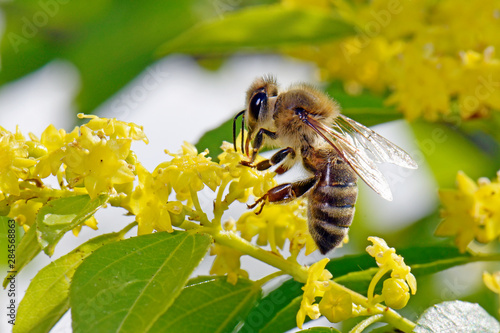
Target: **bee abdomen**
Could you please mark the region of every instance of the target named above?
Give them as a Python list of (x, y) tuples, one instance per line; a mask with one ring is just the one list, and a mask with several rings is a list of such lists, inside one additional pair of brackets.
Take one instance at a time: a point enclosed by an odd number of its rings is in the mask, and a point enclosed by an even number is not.
[(342, 241), (347, 234), (353, 219), (355, 209), (354, 207), (357, 197), (357, 187), (355, 183), (348, 183), (314, 187), (309, 196), (308, 215), (310, 232), (318, 247), (323, 254), (340, 245)]

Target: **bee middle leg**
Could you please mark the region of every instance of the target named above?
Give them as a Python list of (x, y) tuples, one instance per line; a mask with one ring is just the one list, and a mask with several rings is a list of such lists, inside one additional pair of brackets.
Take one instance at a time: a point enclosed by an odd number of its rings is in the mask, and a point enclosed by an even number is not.
[[(252, 164), (251, 162), (243, 161), (240, 162), (241, 164), (246, 166), (253, 167), (260, 171), (266, 170), (274, 165), (278, 164), (282, 161), (289, 156), (293, 159), (296, 155), (295, 151), (290, 147), (279, 150), (270, 159), (264, 160), (256, 164)], [(288, 171), (289, 167), (283, 166), (284, 165), (278, 167), (276, 171), (279, 175), (287, 171)]]
[(279, 203), (284, 203), (289, 202), (303, 195), (317, 183), (317, 177), (312, 177), (305, 180), (299, 181), (292, 183), (287, 183), (279, 185), (267, 191), (263, 196), (256, 200), (254, 204), (246, 206), (250, 209), (256, 207), (260, 203), (262, 204), (258, 212), (256, 212), (257, 215), (261, 213), (264, 206), (266, 202)]

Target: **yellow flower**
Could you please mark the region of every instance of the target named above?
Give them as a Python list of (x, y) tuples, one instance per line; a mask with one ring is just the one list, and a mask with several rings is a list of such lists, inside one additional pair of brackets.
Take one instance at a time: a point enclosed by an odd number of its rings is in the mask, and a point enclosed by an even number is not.
[(214, 244), (211, 249), (210, 254), (211, 255), (216, 257), (211, 267), (210, 274), (223, 275), (227, 275), (227, 281), (234, 285), (236, 284), (239, 276), (243, 277), (248, 278), (248, 273), (244, 270), (240, 268), (240, 258), (243, 254), (242, 252), (226, 246), (218, 244)]
[(483, 281), (488, 288), (495, 293), (499, 294), (500, 296), (500, 271), (498, 271), (491, 274), (487, 272), (483, 272)]
[(177, 199), (181, 201), (191, 199), (191, 192), (197, 192), (203, 189), (206, 184), (213, 192), (221, 184), (223, 168), (206, 156), (208, 152), (207, 151), (198, 154), (194, 146), (184, 141), (181, 153), (174, 154), (167, 151), (168, 154), (174, 158), (170, 161), (161, 163), (155, 171), (165, 184), (169, 184), (175, 191)]
[(42, 207), (44, 203), (36, 200), (26, 200), (18, 200), (11, 204), (10, 210), (7, 216), (12, 218), (21, 226), (26, 229), (32, 225), (35, 221), (38, 210)]
[(28, 147), (25, 143), (24, 138), (17, 128), (14, 134), (0, 127), (0, 198), (7, 194), (19, 195), (20, 193), (18, 179), (26, 180), (29, 175), (29, 168), (37, 163), (34, 159), (29, 158)]
[(439, 195), (444, 208), (441, 211), (441, 216), (443, 220), (434, 233), (438, 236), (455, 236), (455, 242), (462, 253), (465, 251), (469, 243), (474, 239), (482, 243), (487, 243), (492, 241), (500, 236), (500, 183), (498, 179), (493, 182), (483, 179), (476, 183), (461, 171), (457, 175), (457, 190), (440, 190)]
[(168, 184), (164, 183), (161, 177), (157, 177), (157, 172), (152, 174), (145, 169), (140, 163), (136, 163), (136, 168), (138, 179), (138, 185), (131, 194), (129, 202), (127, 205), (132, 213), (135, 215), (138, 223), (138, 235), (153, 233), (153, 230), (172, 232), (173, 231), (171, 218), (171, 214), (181, 214), (183, 205), (179, 202), (169, 202), (169, 198), (170, 192)]
[(94, 230), (97, 230), (98, 228), (97, 223), (98, 225), (98, 222), (95, 217), (96, 216), (92, 216), (84, 222), (84, 224), (78, 226), (73, 229), (72, 230), (73, 235), (76, 237), (78, 236), (81, 230), (83, 225), (87, 226)]
[[(240, 268), (240, 257), (244, 254), (239, 251), (229, 247), (220, 244), (214, 243), (210, 251), (210, 255), (216, 256), (211, 268), (210, 274), (223, 275), (227, 275), (227, 281), (234, 285), (236, 284), (239, 276), (243, 277), (248, 278), (248, 273), (244, 270)], [(224, 225), (224, 230), (229, 231), (235, 232), (235, 224), (233, 220), (228, 220)]]
[(296, 316), (297, 326), (301, 329), (306, 315), (313, 319), (317, 319), (321, 316), (319, 305), (315, 303), (315, 297), (323, 297), (326, 291), (331, 288), (330, 282), (329, 281), (332, 277), (331, 273), (324, 268), (329, 261), (329, 258), (325, 258), (310, 266), (308, 270), (308, 276), (306, 284), (301, 288), (304, 292), (300, 308)]
[[(389, 248), (385, 240), (377, 237), (367, 237), (374, 244), (367, 247), (366, 250), (370, 255), (376, 259), (379, 270), (375, 275), (370, 283), (368, 291), (368, 298), (370, 301), (377, 302), (384, 300), (388, 306), (394, 305), (398, 308), (404, 307), (409, 298), (408, 290), (411, 289), (411, 294), (415, 295), (417, 288), (416, 279), (411, 272), (411, 268), (404, 263), (403, 257), (396, 254), (394, 248)], [(391, 278), (385, 281), (383, 291), (381, 296), (374, 297), (373, 293), (376, 285), (383, 275), (391, 270)], [(403, 283), (406, 287), (401, 286)]]
[(68, 133), (63, 129), (57, 130), (54, 125), (51, 124), (43, 131), (41, 137), (40, 142), (43, 146), (47, 148), (48, 152), (49, 153), (53, 152), (67, 144), (78, 138), (79, 134), (79, 128), (76, 126), (72, 132)]
[(94, 115), (86, 115), (81, 113), (77, 115), (81, 119), (92, 119), (84, 126), (86, 126), (94, 131), (101, 131), (110, 138), (128, 138), (136, 141), (141, 140), (147, 144), (149, 141), (143, 131), (143, 127), (135, 124), (136, 123), (127, 123), (118, 120), (114, 118), (110, 119), (104, 118), (100, 118)]
[(131, 139), (108, 139), (102, 138), (94, 134), (92, 130), (85, 126), (80, 126), (81, 136), (67, 146), (67, 150), (62, 160), (66, 166), (66, 178), (70, 187), (74, 187), (83, 183), (92, 199), (101, 193), (114, 193), (113, 185), (132, 182), (135, 178), (133, 171), (133, 166), (129, 165), (125, 160), (130, 152)]
[(319, 309), (322, 315), (324, 315), (330, 322), (337, 323), (352, 317), (353, 309), (352, 298), (350, 294), (344, 291), (337, 291), (332, 289), (328, 289), (325, 293), (322, 299), (319, 304)]
[(283, 249), (286, 240), (290, 240), (290, 251), (295, 258), (301, 249), (306, 247), (306, 255), (310, 254), (317, 248), (312, 238), (308, 232), (306, 214), (306, 208), (303, 200), (299, 199), (286, 204), (267, 204), (259, 215), (252, 211), (247, 212), (241, 215), (237, 223), (237, 230), (241, 232), (242, 238), (251, 241), (254, 236), (258, 235), (257, 240), (257, 244), (263, 246), (270, 244), (273, 252), (278, 253), (278, 248)]
[[(223, 152), (218, 156), (220, 165), (224, 167), (229, 173), (230, 177), (234, 178), (229, 187), (229, 192), (225, 200), (229, 204), (236, 200), (243, 202), (247, 202), (250, 194), (252, 194), (257, 198), (261, 197), (270, 189), (277, 184), (274, 179), (274, 172), (264, 171), (259, 171), (253, 168), (241, 165), (241, 161), (246, 157), (239, 152), (235, 152), (232, 143), (224, 142), (222, 146)], [(257, 161), (260, 161), (262, 158), (258, 156)]]
[(47, 178), (50, 174), (55, 175), (58, 173), (63, 162), (62, 160), (65, 155), (66, 150), (65, 146), (78, 138), (80, 129), (77, 127), (70, 133), (66, 133), (64, 129), (57, 130), (54, 125), (51, 124), (42, 132), (40, 144), (47, 149), (47, 153), (41, 156), (35, 168), (35, 174), (42, 178)]

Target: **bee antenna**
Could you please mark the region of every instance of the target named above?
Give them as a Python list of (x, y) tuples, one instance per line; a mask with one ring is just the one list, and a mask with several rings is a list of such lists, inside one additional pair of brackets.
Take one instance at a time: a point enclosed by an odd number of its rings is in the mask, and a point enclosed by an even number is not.
[(241, 141), (241, 145), (242, 153), (245, 154), (244, 144), (245, 128), (245, 114), (243, 111), (242, 117), (241, 130), (242, 134)]
[[(239, 118), (237, 117), (243, 116), (242, 119), (242, 129), (243, 132), (244, 127), (244, 116), (245, 110), (241, 110), (233, 119), (233, 143), (235, 151), (237, 151), (236, 140), (236, 120)], [(242, 137), (244, 135), (244, 131), (243, 133), (242, 131)], [(242, 145), (242, 152), (243, 150), (243, 143)]]

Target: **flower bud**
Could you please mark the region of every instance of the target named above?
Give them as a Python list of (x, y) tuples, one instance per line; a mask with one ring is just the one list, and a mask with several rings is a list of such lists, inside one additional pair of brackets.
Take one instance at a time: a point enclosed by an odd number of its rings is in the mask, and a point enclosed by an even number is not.
[(403, 279), (395, 278), (390, 278), (385, 280), (383, 284), (382, 295), (385, 300), (385, 304), (390, 307), (396, 309), (400, 309), (405, 307), (410, 297), (409, 291), (409, 287)]

